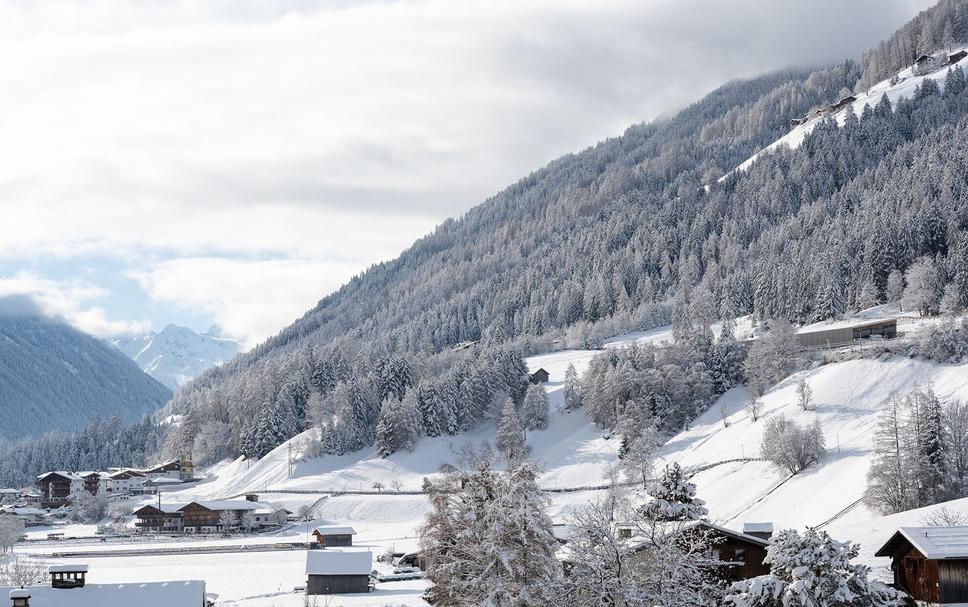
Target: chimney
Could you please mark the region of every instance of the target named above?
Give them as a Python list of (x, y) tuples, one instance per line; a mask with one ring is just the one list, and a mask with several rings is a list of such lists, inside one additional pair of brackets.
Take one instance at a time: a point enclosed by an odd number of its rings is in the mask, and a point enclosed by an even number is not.
[(31, 597), (29, 590), (23, 588), (11, 590), (9, 593), (9, 597), (12, 602), (12, 607), (29, 607), (29, 601)]
[(744, 534), (765, 540), (769, 540), (773, 533), (773, 523), (744, 523), (743, 530)]
[(260, 497), (256, 494), (251, 494), (251, 493), (245, 495), (245, 500), (249, 502), (258, 502), (258, 497)]

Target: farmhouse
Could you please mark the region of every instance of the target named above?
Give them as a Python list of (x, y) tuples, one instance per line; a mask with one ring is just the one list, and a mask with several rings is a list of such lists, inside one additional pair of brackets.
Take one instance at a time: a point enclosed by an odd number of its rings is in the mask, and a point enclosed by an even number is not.
[(932, 72), (941, 66), (941, 60), (932, 55), (926, 54), (921, 54), (915, 61), (912, 70), (913, 75), (918, 76)]
[(161, 504), (160, 506), (146, 505), (133, 512), (136, 519), (135, 528), (142, 532), (166, 532), (173, 533), (182, 532), (184, 528), (183, 516), (180, 510), (185, 504)]
[(889, 339), (897, 337), (897, 320), (893, 318), (883, 318), (881, 319), (852, 319), (836, 322), (821, 322), (801, 328), (797, 333), (799, 345), (804, 348), (819, 347), (835, 347), (849, 344), (857, 340), (878, 337)]
[(313, 530), (312, 534), (317, 545), (324, 547), (341, 547), (352, 546), (352, 536), (356, 534), (355, 530), (351, 527), (320, 527)]
[(50, 568), (51, 581), (50, 585), (39, 585), (24, 587), (0, 587), (0, 597), (8, 597), (11, 607), (121, 607), (206, 607), (205, 586), (204, 581), (184, 581), (114, 584), (87, 584), (85, 580), (87, 565), (69, 565), (65, 566), (54, 566)]
[(549, 374), (544, 368), (540, 368), (533, 373), (529, 376), (530, 383), (535, 384), (548, 383), (550, 376)]
[[(746, 524), (742, 533), (701, 520), (691, 528), (692, 532), (705, 532), (713, 543), (712, 549), (713, 557), (722, 563), (719, 570), (719, 578), (727, 583), (748, 579), (769, 573), (769, 566), (765, 562), (772, 532), (772, 524)], [(689, 528), (683, 533), (690, 533)]]
[(6, 515), (13, 516), (23, 521), (25, 526), (38, 525), (44, 522), (47, 512), (41, 509), (30, 507), (5, 506), (0, 508), (0, 515)]
[(968, 526), (952, 527), (901, 527), (874, 556), (889, 557), (896, 587), (908, 593), (914, 600), (942, 604), (968, 603)]
[(364, 593), (370, 591), (370, 575), (372, 571), (372, 552), (345, 552), (326, 550), (312, 550), (307, 553), (306, 569), (307, 579), (306, 591), (308, 595), (340, 594), (351, 593)]
[(837, 111), (856, 101), (856, 97), (853, 95), (849, 95), (841, 99), (831, 106), (831, 111)]
[(140, 471), (146, 477), (153, 480), (161, 478), (172, 478), (184, 481), (190, 479), (193, 474), (193, 464), (191, 460), (187, 458), (181, 458), (168, 461), (160, 464)]
[(143, 492), (143, 485), (145, 481), (145, 475), (135, 470), (127, 469), (123, 469), (109, 474), (106, 483), (106, 492), (114, 494), (138, 494)]

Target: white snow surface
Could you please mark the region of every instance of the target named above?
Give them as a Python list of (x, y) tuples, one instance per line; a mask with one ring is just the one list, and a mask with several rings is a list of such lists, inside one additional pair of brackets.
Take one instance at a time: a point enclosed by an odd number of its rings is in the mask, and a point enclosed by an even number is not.
[[(202, 581), (180, 581), (178, 582), (114, 584), (88, 584), (81, 588), (67, 589), (55, 589), (47, 585), (29, 587), (31, 607), (199, 607), (203, 602), (206, 587)], [(0, 600), (6, 601), (9, 593), (15, 587), (0, 587)]]
[(161, 383), (174, 390), (211, 367), (222, 363), (234, 357), (242, 348), (239, 342), (223, 336), (216, 326), (205, 333), (199, 334), (188, 328), (170, 324), (159, 332), (150, 331), (142, 333), (128, 334), (111, 339), (110, 343), (136, 362), (143, 371)]

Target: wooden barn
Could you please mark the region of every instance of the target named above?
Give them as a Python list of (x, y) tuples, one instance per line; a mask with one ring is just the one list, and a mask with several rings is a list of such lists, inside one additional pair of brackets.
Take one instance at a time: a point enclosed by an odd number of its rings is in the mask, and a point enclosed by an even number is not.
[(353, 545), (353, 537), (356, 533), (352, 527), (317, 527), (312, 533), (315, 543), (322, 547), (344, 547)]
[(953, 65), (957, 63), (966, 57), (968, 57), (968, 51), (960, 50), (953, 53), (949, 54), (948, 59), (948, 64)]
[(936, 527), (901, 527), (874, 556), (891, 558), (891, 568), (893, 572), (895, 587), (908, 593), (914, 600), (944, 605), (949, 604), (968, 603), (968, 526)]
[(533, 373), (529, 376), (530, 383), (535, 384), (548, 383), (550, 376), (549, 374), (544, 368), (540, 368)]
[(772, 524), (759, 524), (754, 531), (749, 525), (744, 526), (744, 532), (739, 532), (704, 521), (695, 524), (695, 529), (706, 532), (713, 542), (713, 556), (722, 563), (718, 574), (723, 582), (730, 583), (768, 574), (770, 570), (769, 565), (765, 563), (767, 548), (771, 543), (769, 538), (772, 533)]
[(306, 569), (307, 578), (306, 591), (307, 595), (365, 593), (370, 591), (370, 575), (372, 571), (372, 553), (368, 551), (364, 552), (348, 552), (328, 550), (312, 550), (307, 552)]

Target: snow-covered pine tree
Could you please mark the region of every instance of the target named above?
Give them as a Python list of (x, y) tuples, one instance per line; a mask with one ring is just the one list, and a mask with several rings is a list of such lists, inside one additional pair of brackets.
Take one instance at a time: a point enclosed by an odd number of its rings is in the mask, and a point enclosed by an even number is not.
[(514, 461), (522, 457), (526, 454), (527, 449), (517, 410), (513, 400), (508, 396), (505, 403), (498, 421), (495, 445), (508, 461)]
[(900, 396), (894, 395), (881, 413), (874, 439), (874, 458), (867, 476), (868, 487), (865, 493), (865, 501), (869, 507), (885, 514), (892, 514), (917, 507), (913, 481), (911, 474), (910, 458), (905, 447), (904, 424), (903, 415), (904, 405)]
[(784, 530), (775, 535), (767, 550), (770, 574), (734, 583), (723, 604), (735, 607), (895, 607), (901, 604), (898, 593), (883, 583), (869, 579), (869, 567), (849, 562), (859, 554), (859, 546), (835, 541), (825, 532), (808, 528), (802, 535), (793, 530)]
[(696, 497), (696, 486), (689, 481), (678, 463), (674, 462), (665, 468), (661, 478), (647, 486), (646, 493), (650, 496), (651, 500), (640, 508), (640, 512), (644, 518), (651, 521), (664, 522), (698, 520), (706, 516), (708, 512), (704, 505), (704, 501)]
[(564, 396), (565, 408), (568, 410), (574, 410), (582, 406), (582, 398), (581, 385), (574, 364), (570, 363), (566, 371), (564, 385)]
[(537, 486), (537, 470), (533, 463), (522, 461), (512, 462), (505, 473), (495, 471), (490, 453), (468, 456), (467, 471), (451, 468), (436, 482), (425, 481), (425, 490), (433, 506), (420, 530), (420, 544), (428, 558), (427, 575), (432, 584), (427, 597), (435, 604), (444, 607), (463, 607), (469, 605), (487, 605), (493, 607), (540, 607), (551, 605), (561, 574), (555, 554), (558, 544), (552, 533), (552, 523), (544, 511), (549, 501)]
[(550, 405), (547, 394), (543, 386), (539, 384), (532, 384), (527, 390), (522, 407), (521, 416), (525, 430), (542, 430), (547, 429), (549, 423)]

